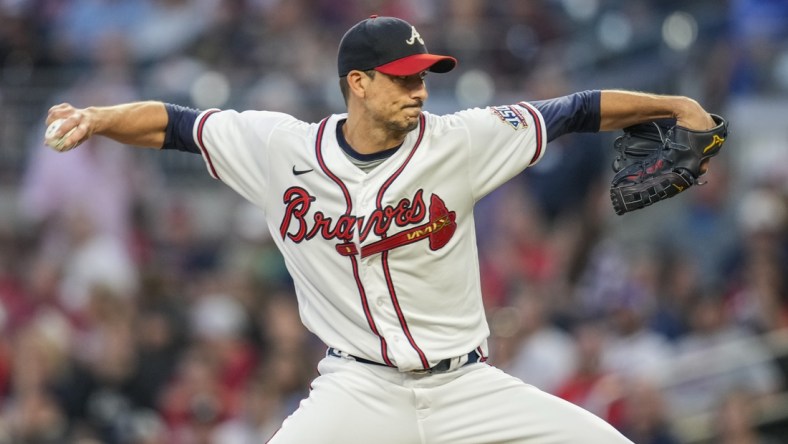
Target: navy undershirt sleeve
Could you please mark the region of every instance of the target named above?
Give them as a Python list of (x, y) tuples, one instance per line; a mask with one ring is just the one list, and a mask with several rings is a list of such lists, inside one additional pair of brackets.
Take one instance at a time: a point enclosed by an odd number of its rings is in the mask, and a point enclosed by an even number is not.
[(174, 149), (182, 151), (200, 154), (200, 150), (193, 137), (193, 130), (194, 124), (200, 112), (199, 110), (172, 104), (165, 103), (165, 107), (168, 115), (168, 123), (165, 132), (165, 140), (162, 149)]
[(597, 90), (589, 90), (575, 93), (561, 97), (529, 103), (539, 110), (545, 121), (548, 142), (564, 134), (575, 132), (599, 132), (601, 118), (600, 107), (601, 92)]

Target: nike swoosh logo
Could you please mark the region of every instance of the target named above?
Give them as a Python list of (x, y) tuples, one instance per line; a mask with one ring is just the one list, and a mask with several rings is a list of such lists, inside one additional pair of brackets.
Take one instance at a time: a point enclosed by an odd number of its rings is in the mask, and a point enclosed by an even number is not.
[(295, 166), (294, 165), (292, 171), (294, 175), (298, 176), (299, 175), (305, 174), (313, 171), (313, 169), (301, 170), (297, 170)]

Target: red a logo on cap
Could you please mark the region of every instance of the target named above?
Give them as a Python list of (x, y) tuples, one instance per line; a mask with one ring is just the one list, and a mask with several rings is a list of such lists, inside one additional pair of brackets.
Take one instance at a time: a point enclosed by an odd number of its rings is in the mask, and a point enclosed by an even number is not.
[(410, 38), (405, 41), (409, 45), (413, 45), (417, 39), (423, 46), (425, 44), (423, 40), (418, 32), (415, 27), (416, 26), (412, 26), (412, 33)]

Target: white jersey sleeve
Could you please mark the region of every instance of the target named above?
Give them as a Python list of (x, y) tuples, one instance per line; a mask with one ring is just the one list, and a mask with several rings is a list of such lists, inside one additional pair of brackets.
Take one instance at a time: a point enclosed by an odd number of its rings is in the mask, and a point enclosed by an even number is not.
[(469, 139), (469, 171), (474, 197), (477, 201), (528, 167), (536, 163), (544, 154), (547, 141), (544, 120), (536, 108), (524, 102), (513, 105), (495, 106), (465, 110), (452, 115), (453, 120), (458, 118), (467, 131)]
[(268, 160), (272, 146), (271, 139), (275, 129), (283, 125), (306, 125), (288, 114), (265, 111), (249, 111), (239, 112), (232, 110), (223, 111), (212, 109), (203, 112), (199, 115), (193, 129), (193, 136), (201, 151), (211, 176), (222, 181), (244, 197), (252, 202), (265, 206), (265, 197), (269, 191), (270, 164)]

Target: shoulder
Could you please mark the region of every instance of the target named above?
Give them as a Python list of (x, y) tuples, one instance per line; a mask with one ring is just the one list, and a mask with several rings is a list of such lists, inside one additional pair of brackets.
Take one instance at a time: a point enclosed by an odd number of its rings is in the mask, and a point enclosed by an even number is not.
[(296, 125), (306, 123), (289, 114), (274, 111), (256, 110), (246, 110), (240, 111), (229, 109), (227, 110), (216, 110), (216, 117), (223, 120), (250, 123), (273, 122), (280, 124)]
[(434, 131), (446, 131), (462, 129), (466, 129), (473, 126), (481, 120), (483, 120), (492, 115), (488, 108), (470, 108), (447, 114), (440, 115), (424, 112), (425, 119), (427, 127)]
[(501, 124), (505, 127), (509, 127), (513, 129), (519, 129), (528, 125), (529, 120), (536, 120), (538, 112), (533, 106), (525, 102), (520, 102), (515, 104), (479, 107), (471, 108), (462, 110), (449, 114), (438, 116), (429, 115), (449, 126), (468, 126), (472, 127), (476, 125), (488, 126), (492, 124)]
[(256, 132), (271, 132), (275, 130), (282, 130), (295, 133), (300, 133), (304, 134), (309, 132), (311, 128), (316, 127), (317, 124), (305, 122), (289, 114), (274, 111), (254, 110), (249, 110), (239, 111), (231, 109), (225, 110), (215, 110), (206, 110), (201, 116), (200, 120), (205, 120), (206, 124), (215, 128), (231, 128), (255, 131)]

